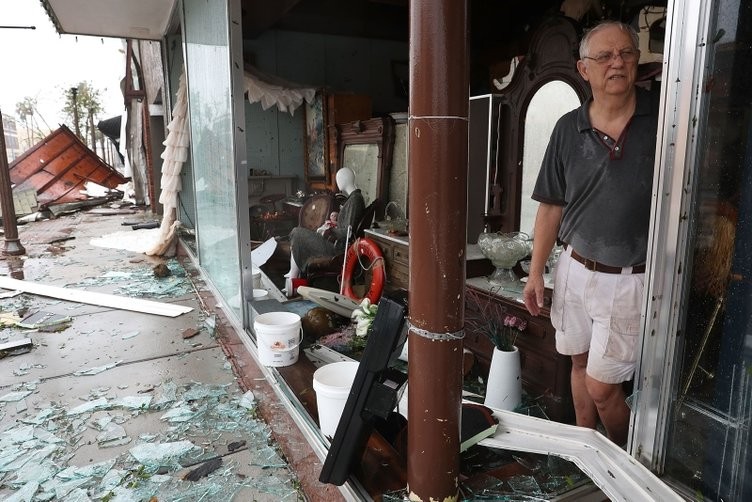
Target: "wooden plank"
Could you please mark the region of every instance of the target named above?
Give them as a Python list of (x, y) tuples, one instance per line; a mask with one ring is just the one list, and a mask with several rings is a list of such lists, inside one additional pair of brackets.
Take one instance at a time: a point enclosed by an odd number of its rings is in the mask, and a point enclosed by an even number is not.
[(66, 288), (19, 280), (4, 276), (0, 276), (0, 288), (12, 290), (18, 290), (28, 293), (70, 301), (119, 309), (171, 317), (175, 317), (193, 310), (192, 307), (113, 295), (104, 293), (85, 291), (70, 288)]

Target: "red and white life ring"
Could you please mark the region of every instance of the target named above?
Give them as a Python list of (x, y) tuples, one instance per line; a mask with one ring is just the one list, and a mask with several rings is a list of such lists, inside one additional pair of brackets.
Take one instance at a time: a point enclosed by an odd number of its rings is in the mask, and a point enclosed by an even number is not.
[(369, 261), (372, 274), (370, 287), (364, 298), (368, 298), (372, 304), (378, 303), (383, 291), (386, 278), (385, 266), (382, 252), (376, 242), (367, 238), (359, 238), (348, 248), (345, 260), (345, 264), (342, 279), (342, 294), (356, 301), (360, 302), (363, 298), (357, 297), (352, 288), (352, 280), (353, 274), (361, 256), (366, 257)]

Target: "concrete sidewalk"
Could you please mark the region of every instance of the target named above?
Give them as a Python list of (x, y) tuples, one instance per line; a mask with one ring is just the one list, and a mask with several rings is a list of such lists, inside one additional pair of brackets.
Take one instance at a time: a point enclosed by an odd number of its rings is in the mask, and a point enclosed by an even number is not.
[[(103, 214), (100, 209), (20, 226), (19, 233), (26, 256), (1, 258), (0, 274), (48, 285), (112, 294), (192, 307), (190, 312), (171, 318), (23, 293), (0, 301), (6, 324), (0, 332), (0, 344), (27, 338), (34, 343), (30, 351), (0, 358), (0, 500), (177, 500), (250, 501), (335, 500), (341, 497), (337, 488), (316, 486), (319, 462), (234, 332), (187, 260), (165, 260), (123, 250), (93, 246), (91, 239), (130, 229), (122, 223), (153, 219), (149, 212)], [(46, 312), (56, 325), (39, 329), (18, 327), (8, 320)], [(153, 266), (164, 261), (172, 273), (164, 280), (154, 277)], [(189, 473), (200, 466), (210, 473)], [(273, 421), (275, 432), (266, 424)]]

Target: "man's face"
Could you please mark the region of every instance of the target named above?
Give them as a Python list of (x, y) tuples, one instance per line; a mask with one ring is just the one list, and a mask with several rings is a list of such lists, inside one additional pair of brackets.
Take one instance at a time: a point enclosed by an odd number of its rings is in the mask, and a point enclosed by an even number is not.
[(632, 92), (636, 78), (639, 56), (639, 52), (633, 44), (632, 39), (628, 33), (614, 26), (605, 28), (593, 35), (591, 39), (587, 56), (577, 62), (577, 68), (584, 79), (588, 81), (595, 97), (606, 95), (621, 95)]

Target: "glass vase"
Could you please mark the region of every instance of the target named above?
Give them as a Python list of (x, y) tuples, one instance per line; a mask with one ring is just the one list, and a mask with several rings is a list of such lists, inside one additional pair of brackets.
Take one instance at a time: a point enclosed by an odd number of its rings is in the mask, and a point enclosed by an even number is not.
[(490, 260), (496, 269), (488, 278), (491, 283), (504, 289), (519, 289), (519, 280), (512, 269), (519, 261), (530, 253), (531, 248), (528, 234), (521, 232), (511, 232), (507, 233), (495, 232), (482, 232), (478, 239), (478, 245), (484, 256)]

